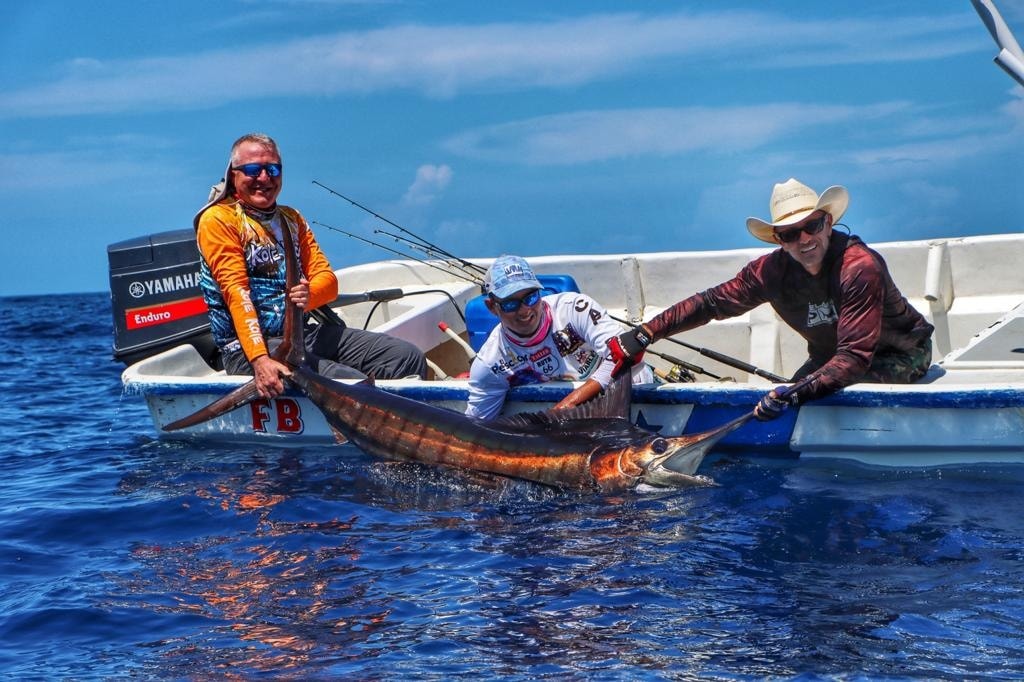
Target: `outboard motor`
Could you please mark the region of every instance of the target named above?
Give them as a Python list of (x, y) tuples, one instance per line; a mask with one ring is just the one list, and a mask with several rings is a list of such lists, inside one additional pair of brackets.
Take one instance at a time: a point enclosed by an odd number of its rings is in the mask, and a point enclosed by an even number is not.
[(113, 357), (129, 365), (177, 345), (188, 343), (193, 345), (211, 367), (220, 368), (219, 352), (213, 340), (205, 302), (199, 285), (200, 259), (194, 229), (184, 229), (154, 234), (112, 244), (107, 247), (114, 330)]

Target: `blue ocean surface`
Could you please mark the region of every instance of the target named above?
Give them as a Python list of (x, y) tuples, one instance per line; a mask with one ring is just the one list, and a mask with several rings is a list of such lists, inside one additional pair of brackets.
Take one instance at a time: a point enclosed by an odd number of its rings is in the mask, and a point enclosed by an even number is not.
[(842, 462), (715, 456), (700, 471), (718, 484), (651, 494), (585, 495), (377, 459), (348, 446), (288, 448), (199, 446), (159, 441), (141, 397), (121, 395), (120, 366), (111, 359), (111, 312), (106, 294), (0, 299), (3, 367), (0, 415), (0, 675), (5, 679), (615, 679), (1024, 678), (1024, 465), (984, 465), (923, 469), (869, 468)]

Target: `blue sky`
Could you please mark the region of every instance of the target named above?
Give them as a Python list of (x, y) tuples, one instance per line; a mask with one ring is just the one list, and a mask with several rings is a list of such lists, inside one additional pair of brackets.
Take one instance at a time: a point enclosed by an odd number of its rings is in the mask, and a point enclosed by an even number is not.
[[(107, 291), (106, 245), (151, 232), (185, 228), (224, 168), (231, 142), (244, 132), (263, 131), (278, 139), (286, 168), (282, 200), (313, 219), (395, 246), (371, 230), (385, 226), (312, 183), (319, 181), (463, 257), (759, 247), (743, 226), (746, 216), (767, 217), (771, 185), (794, 176), (820, 191), (832, 183), (848, 186), (852, 203), (843, 221), (869, 242), (1024, 231), (1024, 90), (992, 63), (996, 46), (968, 0), (912, 0), (835, 3), (791, 0), (692, 2), (541, 2), (298, 0), (194, 2), (7, 0), (0, 32), (0, 197), (4, 203), (9, 257), (0, 272), (0, 295)], [(322, 245), (335, 267), (388, 258), (386, 253), (317, 227)], [(1024, 41), (1024, 0), (995, 0), (1020, 41)]]

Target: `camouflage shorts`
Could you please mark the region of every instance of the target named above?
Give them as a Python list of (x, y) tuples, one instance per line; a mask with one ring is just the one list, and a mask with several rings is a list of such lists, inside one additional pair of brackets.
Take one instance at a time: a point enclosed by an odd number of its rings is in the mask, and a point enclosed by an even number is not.
[(918, 346), (908, 351), (894, 350), (876, 353), (872, 363), (862, 381), (876, 383), (894, 383), (901, 384), (914, 382), (924, 376), (931, 364), (932, 352), (931, 338), (926, 338)]

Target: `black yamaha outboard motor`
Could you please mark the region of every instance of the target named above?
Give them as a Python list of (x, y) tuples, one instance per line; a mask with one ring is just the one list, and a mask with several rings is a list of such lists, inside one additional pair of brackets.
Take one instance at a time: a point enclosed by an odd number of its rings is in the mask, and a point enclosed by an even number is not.
[(149, 235), (109, 245), (107, 249), (114, 328), (113, 357), (128, 365), (177, 345), (189, 342), (213, 368), (220, 369), (219, 352), (212, 338), (206, 305), (199, 285), (200, 259), (194, 229), (184, 229)]

